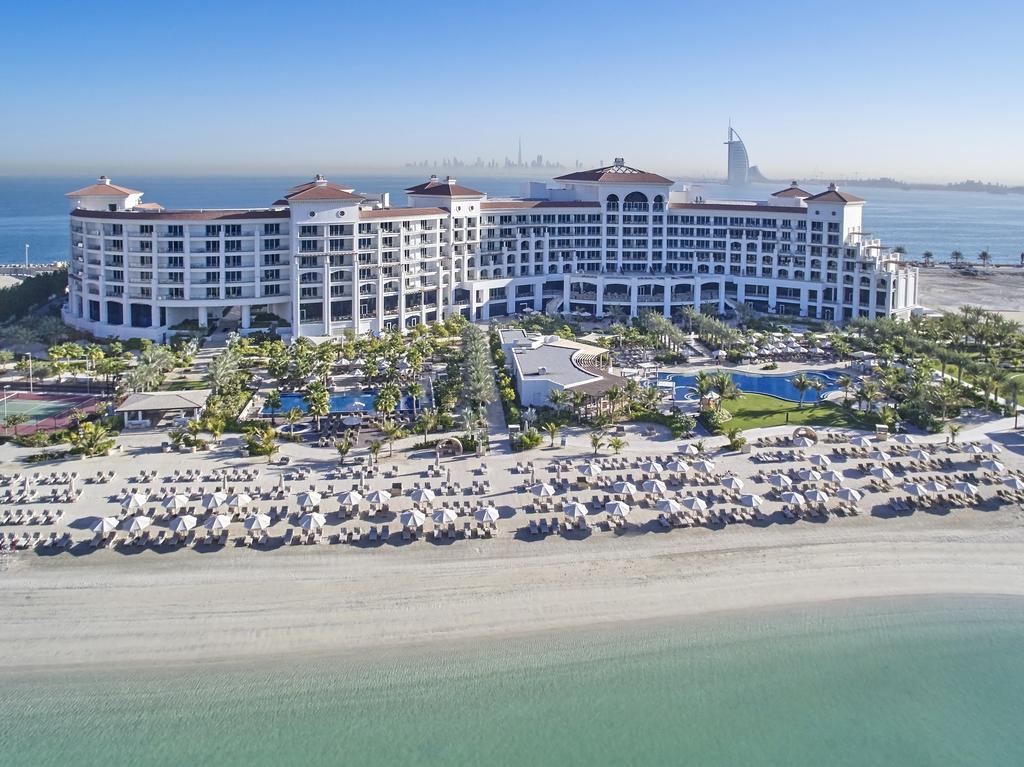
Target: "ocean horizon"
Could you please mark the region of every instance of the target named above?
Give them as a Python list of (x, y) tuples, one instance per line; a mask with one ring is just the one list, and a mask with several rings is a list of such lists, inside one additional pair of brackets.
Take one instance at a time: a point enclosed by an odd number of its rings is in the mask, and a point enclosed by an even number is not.
[(135, 666), (130, 657), (115, 666), (62, 668), (31, 672), (8, 668), (0, 677), (0, 729), (7, 765), (118, 765), (140, 764), (274, 765), (340, 762), (366, 765), (615, 764), (786, 765), (1004, 765), (1024, 763), (1024, 741), (1016, 731), (1024, 694), (1024, 599), (960, 596), (856, 600), (710, 615), (657, 624), (621, 624), (565, 633), (446, 645), (427, 641), (409, 649), (312, 657), (282, 646), (282, 657), (221, 665), (155, 668)]
[[(889, 247), (904, 246), (910, 259), (920, 259), (923, 251), (931, 251), (938, 260), (948, 260), (953, 249), (962, 251), (966, 263), (978, 263), (977, 254), (986, 249), (996, 264), (1019, 264), (1024, 248), (1024, 195), (953, 191), (913, 190), (848, 185), (842, 187), (866, 199), (864, 227)], [(0, 263), (21, 263), (25, 258), (24, 245), (28, 243), (30, 262), (39, 263), (67, 260), (69, 244), (66, 192), (94, 182), (94, 178), (83, 176), (60, 177), (0, 177)], [(168, 208), (266, 207), (281, 198), (286, 189), (305, 179), (290, 176), (240, 177), (214, 176), (116, 176), (114, 182), (145, 191), (144, 201), (160, 203)], [(370, 175), (345, 175), (344, 181), (365, 192), (390, 192), (394, 206), (406, 204), (404, 189), (423, 180), (428, 171), (422, 174)], [(466, 175), (458, 175), (460, 182), (497, 197), (522, 195), (523, 178)], [(739, 193), (721, 184), (696, 183), (704, 197), (711, 199), (766, 199), (778, 184), (754, 184)], [(540, 175), (535, 180), (549, 180)]]

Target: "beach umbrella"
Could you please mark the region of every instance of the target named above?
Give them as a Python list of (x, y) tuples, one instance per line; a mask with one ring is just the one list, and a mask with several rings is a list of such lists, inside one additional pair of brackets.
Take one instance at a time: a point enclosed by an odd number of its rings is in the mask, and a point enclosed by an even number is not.
[(993, 443), (988, 443), (982, 447), (984, 452), (992, 454), (998, 454), (1002, 452), (1002, 449), (997, 445)]
[(830, 497), (829, 494), (821, 490), (816, 489), (812, 489), (805, 494), (806, 499), (811, 502), (819, 503), (823, 503), (828, 501)]
[(216, 509), (224, 506), (227, 500), (227, 494), (221, 492), (207, 493), (203, 496), (202, 503), (203, 508), (210, 510)]
[(764, 504), (764, 500), (758, 494), (746, 494), (740, 497), (740, 503), (745, 506), (752, 508), (759, 508)]
[(711, 474), (715, 468), (714, 462), (706, 460), (701, 460), (693, 464), (693, 467), (697, 472), (705, 474)]
[(975, 455), (979, 455), (985, 453), (985, 448), (979, 445), (975, 444), (970, 444), (964, 448), (964, 452), (970, 454)]
[(531, 492), (538, 497), (553, 497), (556, 493), (554, 487), (547, 483), (536, 483), (531, 488)]
[[(492, 505), (491, 506), (479, 507), (475, 512), (474, 517), (478, 522), (495, 523), (500, 518), (500, 514), (497, 508)], [(583, 504), (574, 504), (580, 506)], [(584, 509), (585, 514), (585, 506)]]
[(696, 512), (706, 512), (708, 508), (707, 504), (703, 499), (696, 497), (687, 497), (682, 501), (682, 505), (689, 510)]
[(845, 501), (853, 503), (859, 502), (863, 497), (863, 493), (857, 489), (851, 488), (841, 488), (836, 493), (837, 497)]
[(343, 425), (347, 427), (356, 427), (361, 425), (362, 419), (358, 416), (346, 416), (342, 421)]
[(589, 513), (585, 504), (574, 502), (572, 503), (568, 503), (563, 506), (563, 514), (570, 519), (579, 519), (584, 517)]
[(911, 445), (916, 444), (916, 440), (912, 436), (908, 434), (899, 434), (894, 437), (894, 441), (903, 445)]
[(629, 505), (620, 501), (613, 501), (605, 504), (605, 510), (610, 516), (624, 518), (630, 513), (631, 509)]
[(667, 462), (666, 468), (670, 471), (678, 473), (685, 473), (689, 471), (689, 465), (683, 461), (674, 460)]
[(791, 505), (800, 506), (804, 505), (806, 501), (805, 497), (801, 494), (796, 492), (783, 492), (780, 497), (781, 502)]
[(810, 457), (810, 463), (815, 466), (825, 468), (831, 466), (831, 460), (826, 456), (822, 454), (815, 454)]
[(814, 446), (815, 442), (809, 438), (801, 436), (794, 439), (793, 442), (794, 446), (804, 448), (808, 448)]
[(187, 508), (190, 503), (190, 497), (183, 494), (176, 494), (165, 497), (162, 504), (165, 509), (177, 511)]
[(1001, 473), (1005, 471), (1005, 466), (999, 461), (992, 459), (988, 459), (980, 463), (981, 468), (993, 473)]
[(944, 484), (935, 480), (931, 480), (924, 483), (924, 486), (927, 491), (931, 493), (941, 493), (945, 492), (947, 488)]
[(450, 524), (456, 522), (458, 518), (457, 512), (453, 509), (445, 507), (435, 511), (432, 517), (434, 524)]
[(171, 531), (180, 534), (187, 533), (197, 526), (197, 519), (192, 515), (186, 514), (175, 518), (171, 521), (170, 526)]
[(792, 486), (793, 483), (790, 477), (784, 474), (776, 473), (768, 477), (768, 484), (778, 489), (788, 488)]
[(649, 479), (649, 480), (644, 481), (642, 487), (645, 492), (655, 494), (662, 495), (667, 492), (667, 487), (664, 481), (658, 480), (653, 480)]
[(850, 441), (851, 445), (856, 447), (863, 448), (869, 447), (873, 444), (871, 440), (867, 437), (863, 436), (855, 436)]
[(150, 500), (146, 494), (139, 492), (134, 492), (125, 497), (121, 504), (122, 508), (131, 511), (143, 509)]
[(417, 509), (413, 509), (403, 512), (400, 516), (400, 521), (403, 526), (407, 528), (412, 527), (418, 527), (423, 524), (426, 518), (425, 514), (421, 511)]
[(416, 504), (433, 502), (435, 496), (434, 492), (428, 488), (416, 488), (408, 493), (408, 497)]
[(314, 508), (318, 508), (322, 499), (322, 495), (318, 492), (314, 490), (302, 491), (296, 494), (296, 501), (300, 509)]
[(887, 462), (891, 460), (891, 454), (886, 452), (882, 450), (875, 450), (871, 455), (872, 460), (883, 462)]
[(269, 529), (272, 523), (271, 518), (266, 513), (256, 513), (248, 516), (243, 523), (245, 529), (251, 531), (265, 531)]
[(647, 461), (641, 464), (641, 468), (645, 473), (654, 474), (660, 474), (664, 471), (664, 467), (659, 463), (652, 461)]
[(376, 505), (381, 505), (388, 502), (392, 497), (391, 493), (385, 490), (372, 490), (364, 498), (370, 503)]
[(636, 494), (637, 490), (636, 486), (633, 483), (624, 481), (619, 481), (612, 484), (611, 488), (613, 492), (622, 495), (628, 495), (632, 496)]
[(1024, 480), (1021, 480), (1019, 477), (1011, 476), (1004, 479), (1003, 484), (1016, 492), (1024, 492)]
[(887, 467), (876, 467), (871, 469), (871, 474), (878, 479), (887, 480), (893, 480), (895, 475)]
[(913, 497), (923, 497), (929, 494), (928, 490), (924, 485), (916, 483), (911, 483), (903, 486), (903, 490), (909, 495)]
[(117, 517), (109, 516), (100, 519), (92, 526), (91, 530), (95, 533), (106, 534), (114, 531), (117, 529), (119, 521)]
[(353, 507), (358, 505), (363, 500), (363, 496), (356, 490), (351, 490), (347, 491), (342, 491), (338, 496), (338, 501), (341, 506)]
[(253, 499), (251, 496), (245, 493), (237, 493), (230, 496), (227, 500), (227, 505), (232, 508), (243, 508), (252, 505)]
[(311, 512), (302, 516), (300, 520), (300, 524), (304, 531), (312, 531), (321, 529), (326, 523), (326, 518), (321, 512)]
[(232, 521), (230, 516), (222, 514), (218, 514), (216, 515), (212, 515), (205, 521), (204, 526), (209, 530), (213, 532), (219, 532), (228, 529)]
[(806, 482), (819, 482), (822, 478), (822, 474), (813, 469), (801, 469), (798, 473), (800, 480)]
[(151, 517), (143, 515), (138, 515), (126, 521), (125, 529), (133, 533), (138, 533), (149, 527), (153, 521)]
[(932, 458), (931, 454), (924, 450), (919, 448), (917, 448), (909, 453), (909, 456), (915, 460), (920, 461), (928, 461)]
[(672, 514), (678, 513), (682, 507), (676, 500), (672, 499), (663, 498), (656, 501), (656, 507), (659, 511)]
[(833, 469), (822, 473), (822, 479), (826, 482), (837, 484), (841, 484), (844, 479), (843, 475)]
[(953, 489), (958, 492), (968, 495), (977, 495), (979, 491), (978, 487), (971, 483), (963, 481), (958, 481), (953, 484)]
[(731, 490), (738, 491), (742, 489), (744, 485), (743, 480), (735, 476), (731, 475), (726, 477), (722, 480), (722, 485), (726, 488)]
[(711, 357), (718, 359), (723, 358), (727, 356), (727, 351), (720, 349), (712, 351)]
[(687, 444), (683, 445), (679, 448), (679, 452), (684, 455), (695, 456), (700, 454), (700, 450), (692, 443)]
[(602, 473), (602, 469), (597, 464), (591, 463), (586, 463), (579, 469), (579, 473), (583, 476), (588, 477), (597, 477)]

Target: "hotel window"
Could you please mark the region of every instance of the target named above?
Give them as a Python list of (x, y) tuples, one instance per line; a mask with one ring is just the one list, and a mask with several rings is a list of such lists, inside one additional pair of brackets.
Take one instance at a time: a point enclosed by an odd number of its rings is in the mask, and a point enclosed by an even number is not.
[(304, 225), (300, 227), (300, 237), (317, 237), (317, 227), (315, 226)]
[(280, 224), (263, 224), (263, 235), (275, 235), (280, 234)]
[(242, 249), (242, 245), (241, 240), (225, 240), (225, 252), (240, 252)]
[(153, 225), (140, 225), (140, 235), (152, 235), (153, 231)]
[(241, 256), (225, 256), (224, 261), (225, 267), (234, 267), (236, 268), (241, 266)]
[(241, 226), (236, 224), (234, 225), (225, 225), (224, 230), (225, 236), (234, 237), (238, 237), (242, 235)]
[(277, 250), (281, 247), (280, 243), (280, 239), (264, 239), (262, 245), (264, 250)]
[(262, 291), (264, 296), (272, 296), (280, 295), (280, 285), (276, 284), (270, 285), (264, 285)]
[(205, 232), (207, 237), (217, 237), (220, 235), (221, 227), (218, 225), (206, 225)]
[(208, 240), (205, 243), (205, 252), (210, 253), (218, 253), (220, 250), (220, 244), (218, 241)]
[(225, 297), (230, 298), (240, 298), (242, 295), (241, 287), (237, 286), (232, 286), (225, 288)]

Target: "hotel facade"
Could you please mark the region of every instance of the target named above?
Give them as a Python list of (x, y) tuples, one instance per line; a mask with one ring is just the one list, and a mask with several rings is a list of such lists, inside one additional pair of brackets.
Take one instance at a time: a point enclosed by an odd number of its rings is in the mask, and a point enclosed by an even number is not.
[(522, 197), (495, 199), (448, 179), (434, 178), (406, 190), (409, 207), (393, 207), (387, 194), (369, 195), (319, 177), (295, 187), (266, 209), (170, 210), (142, 201), (142, 192), (115, 185), (107, 178), (71, 193), (69, 287), (64, 321), (97, 336), (166, 338), (178, 329), (209, 326), (225, 315), (237, 319), (243, 332), (273, 324), (282, 335), (319, 337), (409, 328), (460, 313), (474, 321), (529, 310), (626, 317), (656, 310), (671, 318), (687, 307), (721, 314), (743, 303), (760, 312), (843, 322), (853, 317), (908, 316), (917, 305), (917, 270), (862, 230), (863, 200), (834, 187), (812, 194), (794, 184), (761, 201), (710, 201), (662, 176), (632, 168), (618, 158), (612, 166), (557, 177), (555, 186), (529, 182)]

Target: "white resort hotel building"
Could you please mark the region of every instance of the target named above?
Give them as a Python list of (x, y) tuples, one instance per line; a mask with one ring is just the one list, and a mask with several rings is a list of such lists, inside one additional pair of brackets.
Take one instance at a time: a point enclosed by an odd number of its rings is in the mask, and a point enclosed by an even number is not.
[(529, 182), (521, 198), (489, 198), (486, 194), (436, 176), (407, 190), (409, 207), (391, 207), (389, 194), (370, 195), (320, 177), (295, 187), (266, 209), (166, 210), (155, 203), (141, 203), (142, 192), (115, 185), (106, 178), (71, 193), (69, 293), (65, 322), (99, 336), (164, 338), (182, 327), (204, 327), (231, 312), (244, 331), (274, 323), (282, 336), (332, 336), (349, 329), (362, 333), (409, 327), (460, 313), (478, 321), (527, 309), (601, 317), (658, 311), (672, 317), (686, 306), (721, 314), (743, 302), (759, 312), (842, 321), (859, 316), (907, 316), (917, 304), (917, 270), (862, 230), (863, 200), (834, 187), (812, 194), (794, 184), (761, 201), (711, 201), (663, 176), (631, 168), (618, 158), (611, 166), (559, 176), (554, 186)]

